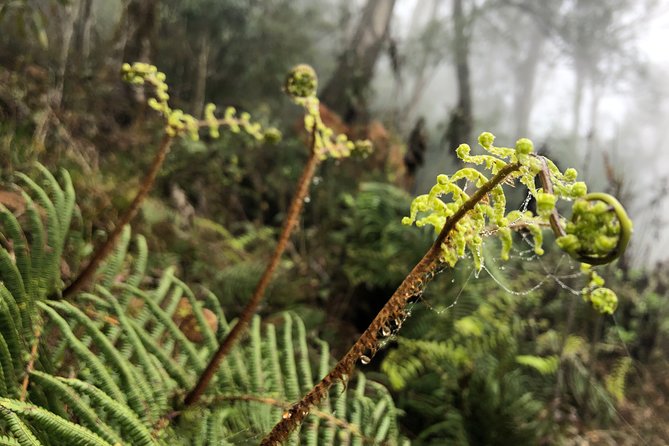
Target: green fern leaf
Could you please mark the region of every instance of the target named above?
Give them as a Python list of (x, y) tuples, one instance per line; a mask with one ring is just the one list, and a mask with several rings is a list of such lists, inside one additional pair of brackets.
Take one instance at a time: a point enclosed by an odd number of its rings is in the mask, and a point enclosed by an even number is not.
[[(74, 446), (113, 446), (105, 441), (95, 433), (82, 426), (59, 417), (49, 411), (37, 406), (19, 401), (4, 398), (0, 398), (0, 407), (3, 413), (7, 411), (17, 414), (29, 419), (44, 430), (61, 439), (62, 443)], [(13, 432), (15, 436), (17, 432)]]

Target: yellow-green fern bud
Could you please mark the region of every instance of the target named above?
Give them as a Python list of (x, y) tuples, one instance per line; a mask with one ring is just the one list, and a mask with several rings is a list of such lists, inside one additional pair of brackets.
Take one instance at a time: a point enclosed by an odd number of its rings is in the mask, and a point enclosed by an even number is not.
[(456, 150), (457, 157), (464, 160), (469, 154), (471, 150), (469, 145), (467, 144), (460, 144)]
[(574, 183), (571, 189), (571, 196), (574, 198), (579, 198), (585, 196), (587, 193), (587, 186), (585, 182), (578, 182)]
[(567, 252), (575, 252), (579, 250), (581, 246), (578, 237), (572, 234), (567, 235), (563, 236), (556, 239), (556, 244), (563, 250)]
[(565, 181), (571, 182), (576, 180), (577, 176), (577, 172), (576, 169), (572, 168), (567, 168), (564, 173), (564, 177)]
[(532, 141), (526, 138), (521, 138), (516, 142), (515, 149), (518, 155), (528, 155), (533, 152), (534, 147)]
[(315, 97), (317, 90), (317, 84), (318, 84), (316, 72), (311, 66), (305, 64), (301, 64), (294, 67), (289, 73), (284, 84), (284, 88), (287, 94), (296, 98), (306, 98)]
[(370, 155), (373, 151), (373, 143), (369, 140), (357, 140), (351, 144), (354, 144), (352, 149), (359, 157), (365, 158)]
[(587, 294), (587, 295), (595, 310), (603, 314), (613, 314), (618, 306), (618, 299), (615, 292), (608, 288), (600, 287)]
[(478, 143), (483, 147), (487, 149), (489, 149), (493, 144), (495, 138), (493, 134), (489, 132), (484, 132), (479, 135), (478, 139)]
[(536, 204), (537, 214), (542, 217), (548, 217), (554, 210), (557, 199), (555, 195), (543, 192), (539, 192), (536, 196)]
[(263, 136), (264, 137), (264, 141), (271, 144), (275, 144), (282, 140), (282, 134), (277, 128), (271, 127), (267, 129), (266, 130)]

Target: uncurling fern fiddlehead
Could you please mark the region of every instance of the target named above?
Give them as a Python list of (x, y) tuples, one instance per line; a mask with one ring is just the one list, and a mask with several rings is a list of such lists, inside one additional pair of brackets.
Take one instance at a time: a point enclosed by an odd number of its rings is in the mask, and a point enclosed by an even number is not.
[(319, 101), (316, 95), (318, 82), (314, 68), (303, 64), (293, 68), (287, 76), (283, 89), (295, 103), (303, 107), (305, 111), (304, 126), (310, 136), (309, 149), (309, 156), (297, 185), (297, 188), (292, 199), (274, 251), (246, 306), (239, 317), (237, 322), (223, 340), (194, 387), (186, 397), (184, 403), (187, 407), (195, 404), (201, 397), (223, 360), (246, 329), (264, 296), (273, 274), (277, 267), (291, 235), (298, 222), (301, 211), (316, 169), (323, 159), (347, 157), (354, 151), (367, 152), (372, 149), (369, 142), (352, 142), (344, 135), (337, 135), (322, 122), (319, 109)]
[(200, 121), (179, 109), (173, 109), (169, 104), (169, 88), (166, 82), (166, 75), (151, 64), (136, 62), (132, 64), (125, 63), (122, 67), (122, 79), (132, 85), (150, 87), (154, 96), (147, 100), (148, 106), (158, 112), (165, 121), (165, 132), (149, 168), (132, 202), (117, 221), (114, 229), (103, 244), (95, 252), (88, 263), (73, 281), (61, 293), (61, 298), (69, 298), (84, 288), (90, 283), (98, 268), (116, 246), (123, 229), (134, 217), (151, 189), (175, 138), (184, 135), (194, 140), (199, 139), (199, 129), (206, 126), (212, 139), (220, 136), (219, 127), (223, 125), (229, 128), (234, 134), (242, 130), (257, 140), (278, 141), (282, 135), (274, 128), (263, 130), (260, 124), (251, 122), (249, 113), (242, 113), (237, 117), (235, 108), (227, 107), (223, 118), (217, 119), (214, 114), (216, 108), (215, 104), (208, 104), (204, 111), (205, 119)]
[[(328, 390), (335, 382), (347, 380), (358, 361), (368, 364), (386, 336), (400, 328), (407, 315), (406, 306), (409, 301), (422, 293), (426, 283), (434, 278), (436, 270), (445, 265), (452, 267), (469, 252), (476, 268), (480, 270), (484, 263), (482, 247), (484, 236), (497, 236), (501, 242), (501, 259), (508, 258), (512, 243), (512, 230), (527, 229), (534, 238), (534, 250), (537, 255), (542, 255), (543, 227), (550, 227), (559, 239), (559, 246), (579, 261), (592, 260), (594, 264), (612, 260), (624, 250), (631, 232), (631, 223), (621, 207), (607, 200), (614, 213), (605, 205), (594, 204), (596, 218), (589, 215), (590, 201), (603, 199), (601, 195), (588, 195), (585, 183), (576, 181), (577, 173), (573, 168), (562, 172), (549, 159), (534, 154), (532, 141), (519, 138), (514, 148), (494, 146), (494, 136), (486, 131), (479, 136), (479, 144), (488, 153), (481, 155), (471, 155), (471, 148), (466, 144), (460, 145), (455, 152), (466, 164), (483, 166), (491, 177), (472, 167), (465, 167), (451, 176), (440, 175), (429, 193), (418, 197), (412, 202), (410, 215), (403, 220), (404, 224), (432, 225), (437, 235), (433, 245), (400, 285), (362, 335), (326, 376), (299, 401), (292, 406), (263, 441), (262, 445), (273, 445), (282, 443), (308, 414), (327, 394)], [(506, 200), (503, 184), (523, 183), (537, 200), (537, 213), (517, 210), (506, 213)], [(602, 278), (592, 271), (590, 283), (582, 293), (601, 312), (613, 312), (617, 300), (614, 292), (603, 287)], [(556, 205), (559, 199), (576, 200), (573, 220), (564, 230), (564, 222), (557, 212)], [(536, 188), (535, 179), (538, 175), (542, 183), (542, 188)], [(469, 184), (477, 188), (473, 193), (468, 191)], [(589, 246), (593, 240), (598, 242), (593, 249)]]

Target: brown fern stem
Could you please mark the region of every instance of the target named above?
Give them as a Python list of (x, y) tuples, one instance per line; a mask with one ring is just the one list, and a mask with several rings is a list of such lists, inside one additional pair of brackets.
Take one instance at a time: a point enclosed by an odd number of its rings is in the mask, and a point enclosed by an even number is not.
[(379, 339), (379, 332), (393, 321), (404, 317), (404, 309), (409, 298), (415, 295), (414, 289), (429, 280), (429, 274), (439, 260), (442, 243), (446, 240), (457, 223), (469, 212), (495, 187), (500, 184), (511, 174), (521, 168), (517, 162), (505, 166), (492, 178), (477, 190), (447, 221), (430, 249), (406, 277), (366, 330), (329, 373), (310, 391), (299, 401), (293, 405), (260, 444), (264, 446), (272, 446), (280, 444), (287, 439), (291, 432), (299, 426), (309, 413), (312, 407), (318, 405), (327, 395), (329, 389), (336, 381), (345, 380), (353, 372), (356, 362), (361, 356), (376, 352)]
[(156, 153), (151, 165), (137, 193), (132, 202), (116, 224), (115, 228), (104, 243), (98, 248), (85, 268), (79, 274), (75, 280), (63, 290), (62, 295), (63, 300), (69, 298), (87, 286), (92, 280), (97, 270), (100, 265), (114, 249), (122, 232), (124, 227), (135, 217), (143, 201), (154, 184), (157, 175), (164, 161), (174, 137), (165, 134)]
[(235, 343), (241, 336), (256, 312), (259, 305), (271, 280), (273, 274), (277, 267), (291, 235), (298, 222), (302, 207), (315, 171), (320, 161), (320, 157), (315, 148), (316, 137), (312, 134), (309, 158), (304, 168), (284, 222), (276, 247), (266, 268), (257, 284), (252, 296), (244, 309), (235, 325), (220, 344), (218, 349), (199, 378), (195, 386), (185, 398), (184, 403), (186, 407), (193, 405), (199, 400), (224, 358), (230, 351)]

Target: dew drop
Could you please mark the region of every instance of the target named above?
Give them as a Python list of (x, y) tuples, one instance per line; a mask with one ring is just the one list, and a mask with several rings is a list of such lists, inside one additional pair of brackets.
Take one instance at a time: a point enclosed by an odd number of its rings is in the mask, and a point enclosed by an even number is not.
[(289, 411), (283, 413), (282, 418), (285, 420), (289, 419), (293, 416), (292, 415)]
[(304, 199), (304, 203), (310, 203), (311, 199), (310, 196), (306, 196)]
[(388, 326), (384, 325), (381, 330), (383, 336), (386, 337), (390, 336), (391, 334), (391, 330)]
[(369, 364), (371, 362), (371, 358), (365, 355), (361, 355), (360, 358), (359, 357), (361, 363), (365, 365)]

